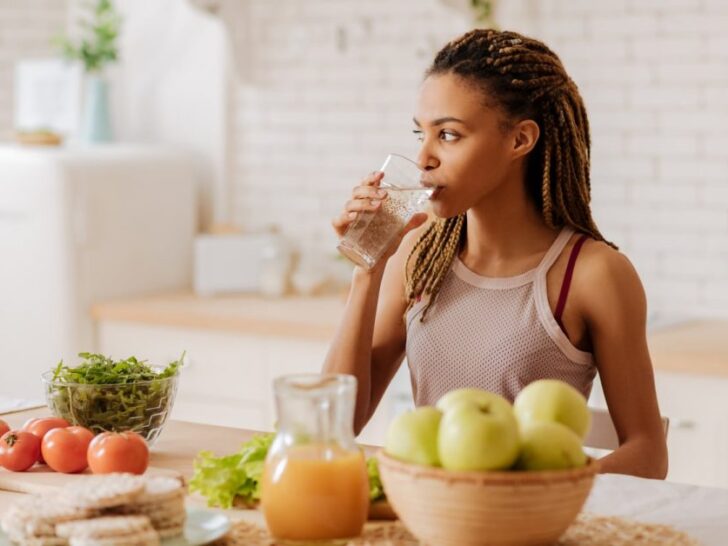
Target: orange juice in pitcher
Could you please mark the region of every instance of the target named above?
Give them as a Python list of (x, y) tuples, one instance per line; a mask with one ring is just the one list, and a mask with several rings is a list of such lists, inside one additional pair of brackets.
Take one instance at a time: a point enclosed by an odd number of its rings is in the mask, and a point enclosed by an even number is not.
[(268, 528), (277, 543), (288, 545), (320, 545), (343, 544), (349, 539), (359, 535), (367, 516), (369, 500), (368, 477), (364, 455), (354, 441), (353, 418), (356, 388), (356, 378), (345, 375), (298, 375), (279, 378), (274, 384), (278, 414), (278, 431), (266, 459), (262, 482), (261, 504)]

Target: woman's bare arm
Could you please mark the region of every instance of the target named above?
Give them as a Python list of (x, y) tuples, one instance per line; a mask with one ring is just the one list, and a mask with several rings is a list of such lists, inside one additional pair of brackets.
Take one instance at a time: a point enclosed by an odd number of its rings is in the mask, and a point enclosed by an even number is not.
[(643, 288), (637, 273), (627, 257), (601, 244), (601, 249), (585, 265), (580, 283), (586, 289), (590, 287), (591, 297), (584, 310), (596, 361), (609, 410), (619, 437), (620, 447), (600, 460), (602, 472), (629, 474), (642, 477), (664, 479), (667, 473), (668, 461), (666, 442), (659, 411), (651, 362), (646, 339), (646, 300)]
[[(356, 435), (361, 431), (373, 414), (387, 387), (404, 358), (406, 337), (406, 330), (403, 318), (406, 308), (404, 285), (404, 275), (406, 260), (420, 230), (416, 230), (407, 234), (393, 256), (370, 271), (356, 268), (343, 317), (332, 343), (324, 365), (324, 372), (347, 373), (357, 377), (358, 387), (354, 425)], [(410, 223), (405, 233), (418, 226), (425, 220), (425, 215), (419, 215)]]

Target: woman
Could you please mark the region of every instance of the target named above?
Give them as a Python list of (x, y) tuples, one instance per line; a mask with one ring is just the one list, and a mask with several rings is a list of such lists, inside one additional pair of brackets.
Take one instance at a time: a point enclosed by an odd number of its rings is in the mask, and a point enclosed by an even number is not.
[[(425, 214), (416, 215), (382, 261), (370, 271), (356, 268), (345, 314), (326, 361), (325, 371), (355, 374), (359, 384), (354, 428), (359, 432), (371, 416), (403, 359), (407, 355), (416, 405), (434, 404), (443, 393), (459, 387), (479, 387), (513, 399), (521, 388), (535, 379), (555, 378), (567, 381), (588, 397), (597, 370), (621, 446), (602, 460), (601, 471), (664, 479), (667, 471), (667, 455), (646, 339), (646, 305), (643, 287), (630, 261), (601, 235), (590, 214), (589, 127), (582, 99), (557, 56), (543, 43), (512, 32), (474, 30), (451, 42), (438, 53), (421, 86), (414, 121), (421, 146), (417, 160), (424, 173), (422, 182), (435, 188), (431, 200), (435, 219), (429, 223)], [(387, 193), (378, 187), (383, 174), (374, 172), (360, 183), (333, 226), (340, 236), (360, 211), (376, 210)]]

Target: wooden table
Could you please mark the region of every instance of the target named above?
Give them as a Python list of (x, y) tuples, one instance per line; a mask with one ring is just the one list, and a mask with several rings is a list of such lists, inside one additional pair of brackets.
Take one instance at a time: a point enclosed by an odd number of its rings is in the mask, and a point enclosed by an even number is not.
[[(229, 454), (238, 450), (241, 444), (250, 438), (256, 432), (238, 429), (177, 421), (169, 421), (151, 451), (150, 466), (175, 470), (188, 479), (192, 476), (194, 458), (198, 452), (204, 449), (220, 454)], [(0, 415), (12, 428), (19, 428), (27, 419), (51, 415), (46, 407)], [(234, 509), (223, 511), (234, 519), (249, 519), (262, 522), (259, 512), (247, 510)], [(0, 490), (0, 513), (23, 494)], [(188, 505), (204, 507), (206, 502), (199, 495), (189, 495)]]
[[(637, 478), (630, 476), (608, 474), (598, 476), (583, 511), (606, 516), (619, 516), (643, 522), (668, 524), (686, 532), (706, 546), (725, 546), (728, 533), (728, 490)], [(150, 465), (176, 470), (189, 479), (192, 474), (194, 457), (202, 448), (221, 454), (228, 454), (236, 451), (242, 443), (251, 437), (255, 432), (231, 428), (172, 421), (168, 423), (152, 449)], [(48, 415), (48, 409), (42, 408), (2, 415), (3, 420), (13, 427), (20, 427), (27, 418)], [(254, 510), (231, 509), (224, 511), (231, 519), (243, 519), (263, 525), (262, 515)], [(0, 490), (0, 512), (22, 495)], [(201, 507), (205, 505), (204, 499), (192, 494), (187, 501), (190, 506)]]

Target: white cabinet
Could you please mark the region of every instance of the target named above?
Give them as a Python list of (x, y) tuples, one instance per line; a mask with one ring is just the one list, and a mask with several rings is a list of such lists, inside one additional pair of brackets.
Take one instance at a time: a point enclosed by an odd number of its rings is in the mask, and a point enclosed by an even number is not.
[[(97, 323), (97, 350), (117, 358), (125, 358), (131, 355), (146, 359), (154, 364), (163, 364), (176, 359), (185, 351), (185, 363), (173, 412), (173, 418), (190, 421), (260, 430), (272, 430), (275, 419), (275, 412), (272, 382), (274, 378), (284, 374), (320, 372), (328, 349), (328, 341), (293, 337), (253, 335), (209, 329), (178, 326), (169, 326), (131, 322), (102, 320)], [(382, 445), (387, 425), (395, 413), (407, 405), (409, 384), (400, 379), (394, 382), (371, 421), (359, 437), (359, 442)], [(406, 365), (401, 373), (407, 374)]]
[(668, 480), (711, 486), (728, 487), (728, 378), (716, 376), (689, 375), (682, 373), (658, 372), (655, 377), (661, 412), (670, 418), (670, 426), (668, 436), (669, 463), (670, 467)]
[[(728, 411), (728, 377), (670, 372), (657, 369), (654, 374), (661, 415), (669, 418), (670, 422), (667, 439), (669, 459), (669, 469), (667, 479), (671, 481), (728, 488)], [(591, 406), (607, 408), (600, 383), (596, 381), (589, 402)]]

